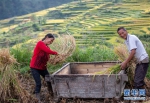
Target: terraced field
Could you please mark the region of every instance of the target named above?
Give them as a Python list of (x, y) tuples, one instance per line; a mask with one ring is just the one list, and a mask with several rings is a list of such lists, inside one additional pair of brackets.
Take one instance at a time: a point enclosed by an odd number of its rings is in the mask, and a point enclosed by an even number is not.
[(117, 44), (118, 38), (116, 31), (118, 27), (122, 26), (126, 27), (128, 31), (132, 34), (141, 35), (149, 35), (150, 33), (150, 2), (124, 2), (115, 3), (111, 2), (107, 2), (102, 0), (82, 0), (82, 2), (77, 1), (66, 4), (53, 8), (48, 9), (34, 13), (18, 17), (16, 17), (0, 21), (0, 34), (1, 32), (0, 39), (1, 44), (3, 47), (5, 43), (9, 41), (10, 45), (12, 46), (17, 43), (26, 42), (29, 40), (35, 39), (44, 35), (48, 32), (63, 34), (68, 33), (72, 35), (76, 38), (77, 45), (81, 46), (81, 47), (85, 46), (104, 45), (111, 47)]

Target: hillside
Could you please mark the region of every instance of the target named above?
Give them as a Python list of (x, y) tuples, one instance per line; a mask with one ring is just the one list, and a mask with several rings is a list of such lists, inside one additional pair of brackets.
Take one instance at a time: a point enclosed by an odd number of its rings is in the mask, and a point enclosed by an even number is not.
[(0, 0), (0, 10), (1, 16), (0, 14), (0, 19), (4, 19), (16, 16), (18, 16), (31, 13), (34, 12), (45, 9), (52, 7), (53, 7), (63, 4), (73, 1), (71, 0)]
[(77, 44), (82, 47), (88, 46), (101, 45), (105, 45), (109, 47), (111, 47), (116, 44), (120, 42), (121, 42), (118, 38), (116, 31), (118, 27), (122, 26), (126, 27), (129, 32), (138, 36), (146, 43), (145, 40), (149, 41), (150, 27), (150, 6), (149, 8), (150, 3), (148, 0), (142, 2), (134, 0), (133, 1), (129, 0), (124, 1), (120, 0), (112, 0), (114, 1), (109, 0), (104, 2), (103, 0), (79, 0), (81, 1), (76, 1), (66, 4), (41, 11), (26, 15), (0, 21), (1, 34), (0, 37), (1, 47), (9, 44), (11, 46), (15, 45), (16, 43), (29, 42), (28, 40), (33, 41), (37, 38), (42, 37), (48, 32), (56, 33), (61, 34), (68, 33), (74, 36), (76, 39)]

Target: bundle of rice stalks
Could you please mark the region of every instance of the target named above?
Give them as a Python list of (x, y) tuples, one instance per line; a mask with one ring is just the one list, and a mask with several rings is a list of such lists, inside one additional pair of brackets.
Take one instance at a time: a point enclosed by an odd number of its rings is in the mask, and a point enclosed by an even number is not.
[(38, 101), (32, 97), (27, 91), (23, 89), (20, 83), (19, 82), (17, 74), (16, 76), (17, 72), (13, 69), (14, 65), (12, 65), (18, 62), (13, 58), (14, 57), (10, 55), (9, 50), (10, 49), (1, 49), (0, 52), (0, 72), (1, 70), (0, 74), (1, 78), (0, 76), (0, 101), (1, 103), (5, 103), (16, 102), (16, 101), (20, 103), (25, 103), (29, 102), (31, 103), (35, 103)]
[(109, 74), (108, 76), (110, 76), (110, 74), (118, 74), (118, 73), (120, 70), (120, 64), (117, 64), (111, 67), (106, 70), (98, 72), (95, 72), (93, 77), (93, 81), (96, 75), (100, 75)]
[(60, 63), (64, 61), (65, 61), (65, 59), (72, 55), (72, 54), (74, 51), (76, 46), (75, 39), (72, 35), (61, 35), (63, 36), (58, 35), (58, 39), (57, 37), (56, 39), (52, 45), (51, 44), (51, 48), (59, 53), (60, 54), (55, 56), (51, 55), (49, 62), (51, 64), (55, 64)]
[(33, 103), (37, 103), (37, 100), (33, 97), (25, 90), (22, 87), (20, 83), (17, 75), (15, 74), (17, 74), (12, 68), (8, 67), (6, 67), (10, 69), (8, 70), (7, 70), (1, 75), (2, 77), (0, 83), (0, 102), (3, 103), (14, 102), (16, 101), (20, 103), (29, 103), (27, 102)]
[(65, 61), (65, 60), (68, 56), (69, 55), (58, 54), (60, 55), (52, 56), (54, 57), (50, 59), (49, 62), (49, 63), (54, 65), (58, 63), (60, 63), (64, 61)]
[[(118, 57), (119, 61), (123, 62), (124, 61), (128, 58), (129, 54), (129, 53), (125, 45), (121, 45), (114, 48), (115, 55), (116, 54)], [(129, 80), (130, 85), (134, 84), (133, 83), (134, 76), (135, 72), (134, 74), (136, 65), (136, 59), (134, 58), (127, 64), (127, 68), (126, 69)]]
[(98, 74), (100, 75), (107, 74), (118, 74), (118, 73), (120, 69), (120, 64), (116, 64), (116, 65), (111, 67), (104, 71), (96, 72), (95, 75), (99, 75)]
[[(118, 60), (121, 62), (125, 61), (128, 57), (129, 55), (129, 53), (125, 45), (121, 45), (114, 48), (115, 55), (116, 54), (118, 56)], [(133, 82), (135, 69), (136, 65), (136, 60), (134, 57), (127, 65), (126, 71), (128, 76), (130, 85), (132, 86)], [(121, 69), (120, 64), (118, 64), (104, 71), (98, 72), (94, 74), (101, 74), (99, 75), (106, 74), (118, 74)]]
[(16, 59), (11, 55), (10, 54), (9, 49), (1, 49), (0, 52), (0, 71), (5, 71), (7, 65), (14, 65), (12, 64), (17, 63)]

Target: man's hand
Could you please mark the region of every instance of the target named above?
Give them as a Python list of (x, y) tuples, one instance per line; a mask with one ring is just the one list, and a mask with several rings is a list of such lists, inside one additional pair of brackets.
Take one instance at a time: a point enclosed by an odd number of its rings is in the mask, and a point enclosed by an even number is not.
[(135, 49), (132, 49), (128, 57), (125, 61), (121, 63), (121, 69), (126, 69), (127, 67), (127, 65), (130, 61), (130, 59), (131, 61), (134, 56), (136, 51), (136, 47)]
[(121, 69), (125, 70), (124, 69), (128, 66), (127, 65), (126, 61), (125, 61), (121, 63)]

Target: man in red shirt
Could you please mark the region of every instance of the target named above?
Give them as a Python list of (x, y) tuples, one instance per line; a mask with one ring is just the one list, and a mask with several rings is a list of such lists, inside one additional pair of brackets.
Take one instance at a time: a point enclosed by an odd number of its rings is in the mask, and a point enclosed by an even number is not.
[[(54, 55), (58, 55), (59, 54), (55, 51), (51, 50), (48, 46), (48, 45), (52, 44), (54, 40), (54, 36), (52, 34), (48, 34), (41, 40), (43, 41), (39, 41), (36, 45), (34, 49), (33, 55), (30, 63), (31, 72), (36, 84), (35, 90), (34, 93), (36, 94), (36, 98), (40, 101), (40, 95), (41, 85), (41, 81), (40, 74), (44, 79), (45, 77), (45, 75), (49, 75), (48, 71), (47, 70), (47, 61), (49, 60), (50, 54)], [(48, 85), (50, 86), (51, 84), (49, 83)]]

